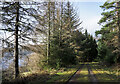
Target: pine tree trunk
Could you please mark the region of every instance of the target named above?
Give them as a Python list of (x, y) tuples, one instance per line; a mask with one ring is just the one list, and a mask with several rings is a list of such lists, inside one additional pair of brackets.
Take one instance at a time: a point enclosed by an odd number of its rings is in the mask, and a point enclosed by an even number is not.
[(53, 17), (52, 21), (53, 25), (52, 27), (53, 33), (54, 34), (56, 26), (55, 28), (55, 2), (53, 2), (53, 10), (52, 11)]
[(61, 2), (61, 23), (60, 21), (61, 24), (60, 29), (60, 33), (59, 38), (60, 39), (59, 42), (60, 40), (59, 44), (60, 48), (61, 46), (62, 37), (62, 33), (63, 21), (62, 23), (63, 17), (63, 2)]
[(4, 57), (4, 40), (2, 40), (2, 57)]
[(48, 2), (48, 37), (47, 35), (48, 39), (47, 50), (47, 64), (49, 61), (50, 49), (50, 2)]
[(120, 56), (120, 22), (119, 24), (120, 20), (120, 15), (119, 17), (120, 13), (120, 7), (119, 9), (120, 5), (120, 1), (116, 3), (117, 9), (117, 21), (118, 33), (118, 52), (119, 50), (117, 58), (117, 64), (119, 62)]
[(15, 31), (15, 44), (14, 49), (15, 63), (15, 78), (17, 78), (19, 74), (19, 61), (18, 52), (19, 54), (18, 49), (18, 30), (19, 24), (18, 26), (19, 18), (19, 2), (16, 2), (16, 18)]

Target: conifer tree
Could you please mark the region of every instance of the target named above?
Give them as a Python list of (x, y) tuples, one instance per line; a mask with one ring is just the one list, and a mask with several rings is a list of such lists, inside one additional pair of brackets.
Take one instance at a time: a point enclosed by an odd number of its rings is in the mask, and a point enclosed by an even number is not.
[[(52, 32), (50, 33), (54, 35), (51, 35), (53, 39), (51, 39), (50, 52), (50, 65), (57, 67), (66, 66), (67, 63), (68, 65), (74, 63), (75, 63), (75, 59), (74, 48), (69, 44), (72, 43), (72, 34), (73, 34), (72, 32), (76, 30), (74, 29), (77, 29), (81, 23), (80, 21), (79, 23), (79, 19), (76, 19), (77, 15), (73, 9), (73, 8), (68, 1), (67, 6), (68, 4), (67, 8), (66, 5), (65, 7), (66, 3), (60, 2), (60, 4), (59, 2), (57, 6), (56, 4), (56, 10), (57, 8), (55, 15), (56, 13), (55, 22), (56, 20), (54, 27), (53, 25), (53, 29), (55, 29), (55, 31), (53, 31), (53, 33)], [(56, 59), (54, 60), (51, 59)]]
[[(2, 9), (1, 13), (3, 22), (3, 29), (0, 29), (1, 30), (7, 31), (7, 33), (11, 33), (11, 37), (10, 35), (8, 39), (7, 37), (6, 40), (4, 40), (6, 43), (14, 45), (13, 48), (14, 48), (15, 64), (15, 77), (18, 77), (19, 73), (19, 47), (22, 47), (22, 43), (21, 45), (20, 40), (22, 40), (24, 44), (26, 42), (24, 41), (33, 40), (32, 37), (28, 37), (30, 36), (32, 36), (30, 35), (34, 33), (34, 31), (36, 24), (32, 24), (36, 22), (37, 22), (36, 19), (36, 18), (38, 14), (37, 10), (35, 9), (38, 7), (34, 8), (31, 6), (29, 5), (35, 4), (37, 3), (31, 2), (26, 3), (21, 1), (18, 2), (3, 2), (2, 5)], [(10, 40), (12, 36), (16, 36), (15, 37), (11, 42)], [(27, 4), (30, 6), (26, 7), (23, 5), (25, 5)], [(29, 19), (32, 18), (33, 18), (33, 20)], [(14, 40), (14, 44), (13, 42)]]
[[(100, 55), (103, 56), (107, 56), (103, 58), (107, 59), (105, 60), (111, 61), (111, 57), (113, 59), (111, 63), (116, 62), (120, 59), (119, 52), (120, 54), (119, 46), (119, 42), (120, 44), (119, 39), (119, 6), (118, 8), (119, 2), (113, 1), (106, 1), (101, 8), (103, 8), (104, 12), (100, 15), (104, 16), (100, 19), (99, 24), (102, 25), (102, 29), (100, 31), (96, 31), (97, 36), (99, 34), (103, 35), (101, 37), (101, 39), (99, 39), (99, 42), (101, 42), (99, 46), (101, 45), (105, 47), (106, 45), (106, 48), (100, 48), (102, 49), (106, 49), (107, 52), (103, 54)], [(98, 53), (100, 53), (104, 50), (102, 50)], [(110, 52), (112, 53), (109, 53)], [(114, 61), (115, 60), (117, 61)]]
[(85, 33), (83, 33), (79, 31), (75, 31), (74, 33), (74, 37), (72, 38), (74, 42), (75, 50), (77, 53), (76, 53), (78, 61), (91, 62), (95, 60), (97, 58), (98, 54), (96, 41), (92, 36), (88, 34), (87, 30), (86, 29)]

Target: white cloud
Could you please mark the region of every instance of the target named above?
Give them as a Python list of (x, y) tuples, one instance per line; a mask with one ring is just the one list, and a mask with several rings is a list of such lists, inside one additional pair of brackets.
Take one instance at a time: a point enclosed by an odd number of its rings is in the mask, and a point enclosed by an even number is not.
[[(75, 2), (105, 2), (107, 0), (50, 0), (52, 2), (56, 2), (54, 1), (61, 2), (68, 2), (66, 1)], [(22, 1), (26, 2), (30, 1), (41, 2), (45, 2), (43, 1), (48, 2), (49, 0), (0, 0), (0, 1), (5, 2), (9, 2), (18, 1)]]
[(88, 30), (88, 32), (94, 36), (95, 36), (95, 32), (96, 30), (100, 30), (101, 27), (98, 23), (101, 17), (99, 16), (95, 16), (93, 17), (89, 17), (91, 18), (84, 19), (83, 24), (81, 25), (83, 28)]
[[(75, 2), (105, 2), (107, 0), (70, 0), (68, 1)], [(65, 1), (66, 1), (67, 0), (65, 0)]]

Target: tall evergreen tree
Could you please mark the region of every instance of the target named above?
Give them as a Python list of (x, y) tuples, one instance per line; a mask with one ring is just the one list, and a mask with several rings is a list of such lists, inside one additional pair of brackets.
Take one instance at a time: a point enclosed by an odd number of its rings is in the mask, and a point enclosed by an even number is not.
[[(77, 29), (81, 23), (80, 21), (79, 23), (79, 19), (75, 18), (77, 17), (75, 12), (72, 6), (72, 4), (71, 6), (69, 1), (67, 4), (68, 5), (66, 8), (65, 4), (66, 6), (66, 3), (61, 2), (55, 7), (57, 7), (56, 10), (57, 8), (56, 13), (56, 17), (55, 22), (56, 20), (55, 24), (57, 24), (53, 26), (53, 30), (54, 29), (56, 30), (52, 32), (55, 32), (51, 34), (54, 34), (51, 36), (53, 36), (52, 38), (54, 39), (51, 39), (50, 54), (50, 65), (53, 65), (51, 66), (55, 65), (55, 67), (65, 66), (67, 63), (68, 65), (73, 63), (75, 62), (75, 58), (74, 49), (70, 44), (72, 42), (71, 37), (72, 39), (72, 35), (73, 33), (72, 32), (76, 30), (74, 29)], [(54, 59), (56, 60), (51, 60)]]
[[(102, 48), (100, 49), (106, 49), (107, 52), (103, 54), (106, 54), (104, 55), (101, 54), (101, 56), (106, 56), (105, 59), (109, 61), (111, 61), (111, 57), (113, 59), (111, 63), (116, 62), (120, 59), (119, 52), (120, 54), (119, 46), (119, 42), (120, 44), (119, 39), (119, 7), (117, 7), (119, 3), (120, 2), (112, 1), (106, 1), (101, 8), (103, 8), (104, 12), (100, 15), (102, 15), (104, 16), (100, 19), (99, 24), (101, 24), (103, 28), (99, 31), (96, 31), (97, 36), (99, 34), (103, 35), (101, 37), (101, 39), (99, 39), (99, 42), (102, 42), (100, 43), (99, 44), (105, 47), (106, 45), (106, 48)], [(99, 56), (101, 52), (102, 51), (104, 50), (102, 50), (99, 52)], [(108, 53), (111, 52), (110, 54)]]
[[(3, 27), (5, 28), (1, 29), (0, 30), (8, 31), (6, 32), (10, 33), (8, 32), (12, 33), (10, 37), (5, 40), (4, 41), (10, 44), (13, 44), (13, 42), (11, 42), (14, 41), (14, 49), (15, 63), (15, 77), (18, 77), (19, 73), (19, 47), (23, 45), (20, 42), (21, 39), (23, 42), (27, 40), (28, 42), (28, 39), (33, 40), (30, 36), (29, 38), (29, 34), (31, 37), (31, 34), (33, 34), (35, 26), (36, 25), (32, 23), (35, 23), (36, 19), (37, 16), (36, 16), (38, 13), (36, 9), (38, 7), (34, 8), (31, 6), (29, 5), (35, 4), (37, 4), (32, 2), (30, 3), (31, 2), (26, 3), (28, 2), (25, 3), (21, 1), (22, 2), (18, 1), (20, 2), (3, 2), (2, 5), (2, 9), (1, 13), (3, 21)], [(9, 40), (14, 34), (15, 36), (16, 37), (11, 41), (10, 42)], [(25, 5), (27, 4), (30, 6), (26, 7), (23, 5)], [(29, 19), (32, 18), (33, 18), (33, 20)]]
[(94, 61), (97, 57), (98, 56), (97, 45), (95, 39), (94, 40), (92, 36), (88, 34), (87, 30), (86, 29), (85, 33), (81, 33), (80, 31), (75, 31), (74, 33), (73, 42), (74, 40), (75, 51), (78, 53), (76, 53), (78, 60), (79, 61), (90, 62)]

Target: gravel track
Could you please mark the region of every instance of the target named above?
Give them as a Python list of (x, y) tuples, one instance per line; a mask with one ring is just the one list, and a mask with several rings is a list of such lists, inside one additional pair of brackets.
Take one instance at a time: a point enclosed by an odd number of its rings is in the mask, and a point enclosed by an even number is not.
[(77, 83), (82, 81), (77, 81), (77, 80), (80, 76), (81, 71), (84, 66), (87, 66), (89, 76), (88, 74), (88, 76), (90, 80), (91, 83), (93, 84), (97, 84), (98, 81), (96, 77), (91, 68), (89, 64), (82, 64), (78, 70), (72, 75), (66, 83), (67, 84), (72, 84), (77, 82)]

